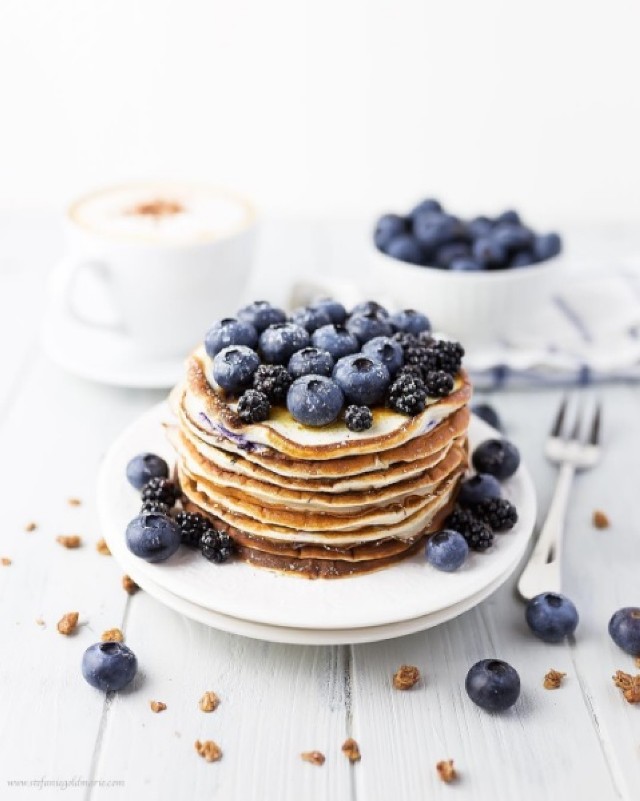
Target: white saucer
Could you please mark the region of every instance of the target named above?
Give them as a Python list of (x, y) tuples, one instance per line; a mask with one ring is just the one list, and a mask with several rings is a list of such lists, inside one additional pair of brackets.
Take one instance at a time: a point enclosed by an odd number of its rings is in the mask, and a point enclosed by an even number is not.
[(62, 368), (81, 377), (101, 383), (131, 388), (169, 388), (178, 381), (184, 370), (184, 358), (152, 359), (135, 353), (128, 338), (123, 334), (106, 329), (86, 325), (70, 316), (56, 304), (52, 304), (45, 315), (42, 333), (43, 346), (48, 356)]
[[(428, 565), (420, 553), (388, 569), (347, 579), (310, 581), (253, 567), (240, 561), (217, 566), (205, 561), (197, 552), (183, 548), (165, 562), (153, 565), (137, 558), (134, 572), (144, 586), (145, 578), (178, 598), (220, 614), (265, 625), (314, 630), (340, 630), (381, 626), (426, 616), (464, 602), (487, 589), (514, 567), (525, 551), (535, 523), (535, 495), (529, 472), (523, 465), (504, 487), (505, 493), (518, 507), (519, 522), (511, 532), (496, 536), (495, 545), (487, 554), (472, 553), (463, 568), (452, 574), (440, 572)], [(123, 564), (131, 559), (124, 540), (126, 525), (138, 513), (140, 496), (126, 483), (125, 468), (128, 460), (138, 452), (153, 451), (172, 461), (173, 454), (163, 432), (162, 422), (172, 419), (164, 402), (143, 415), (119, 437), (107, 454), (101, 468), (98, 486), (98, 509), (104, 535), (114, 556)], [(481, 420), (472, 418), (469, 434), (472, 448), (495, 432)]]

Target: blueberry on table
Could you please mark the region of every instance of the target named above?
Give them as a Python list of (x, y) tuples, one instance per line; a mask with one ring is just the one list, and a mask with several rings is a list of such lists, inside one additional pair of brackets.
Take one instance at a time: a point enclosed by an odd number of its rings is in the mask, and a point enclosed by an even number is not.
[(314, 375), (331, 376), (334, 365), (334, 359), (328, 351), (313, 347), (306, 347), (293, 354), (288, 365), (288, 370), (293, 379), (301, 377), (305, 375)]
[(284, 322), (287, 316), (283, 310), (273, 306), (268, 301), (256, 301), (239, 310), (237, 314), (237, 318), (244, 322), (250, 323), (260, 333), (273, 324)]
[(410, 234), (400, 234), (390, 240), (384, 252), (391, 257), (409, 263), (419, 265), (423, 264), (424, 260), (423, 250), (415, 237)]
[(292, 355), (297, 351), (308, 346), (310, 342), (309, 334), (306, 329), (299, 325), (289, 322), (272, 324), (260, 334), (259, 347), (265, 362), (273, 364), (287, 364)]
[(347, 355), (358, 352), (360, 348), (359, 342), (356, 336), (352, 334), (341, 324), (332, 324), (320, 328), (313, 332), (311, 339), (312, 345), (321, 350), (329, 352), (333, 359), (337, 360)]
[(369, 358), (386, 366), (390, 376), (393, 376), (403, 364), (403, 352), (401, 346), (391, 338), (382, 336), (384, 337), (376, 337), (368, 341), (362, 348), (362, 353)]
[(504, 711), (512, 706), (518, 699), (520, 692), (520, 679), (516, 670), (506, 662), (496, 659), (484, 659), (472, 666), (467, 675), (465, 683), (465, 689), (470, 699), (476, 704), (487, 711), (494, 712)]
[(212, 373), (216, 383), (226, 391), (234, 394), (238, 394), (250, 385), (254, 374), (260, 363), (259, 357), (255, 351), (245, 346), (231, 346), (222, 350), (213, 358)]
[(464, 537), (459, 532), (445, 529), (429, 537), (425, 549), (425, 555), (428, 562), (434, 567), (445, 572), (452, 572), (460, 568), (468, 556), (469, 547)]
[(390, 319), (393, 327), (397, 332), (403, 332), (415, 335), (425, 332), (431, 331), (431, 324), (428, 318), (422, 313), (413, 309), (404, 309), (393, 314)]
[(525, 613), (526, 621), (533, 633), (545, 642), (552, 643), (559, 643), (567, 636), (573, 634), (579, 622), (579, 616), (576, 608), (570, 599), (559, 593), (548, 592), (539, 594), (528, 602)]
[(312, 375), (299, 378), (292, 383), (287, 395), (287, 407), (294, 419), (303, 424), (309, 426), (317, 427), (329, 424), (336, 420), (342, 408), (344, 401), (344, 396), (339, 386), (330, 378)]
[(205, 350), (212, 359), (224, 348), (234, 345), (242, 345), (254, 349), (258, 342), (258, 333), (255, 327), (250, 323), (241, 321), (234, 318), (226, 318), (214, 323), (205, 335)]
[(536, 236), (533, 245), (533, 253), (537, 261), (543, 261), (558, 255), (561, 251), (562, 245), (560, 236), (556, 233), (549, 233), (542, 235)]
[(374, 243), (379, 250), (386, 252), (388, 246), (391, 241), (398, 236), (407, 233), (407, 222), (404, 218), (396, 214), (385, 214), (378, 219), (374, 231)]
[(461, 483), (458, 499), (459, 503), (463, 506), (474, 506), (487, 499), (491, 498), (496, 499), (501, 497), (501, 488), (497, 479), (489, 474), (479, 473)]
[(128, 463), (126, 469), (126, 475), (129, 482), (135, 489), (140, 490), (153, 478), (165, 478), (169, 476), (169, 467), (165, 460), (153, 453), (141, 453), (132, 458)]
[(346, 325), (347, 330), (357, 338), (359, 342), (363, 344), (371, 339), (382, 336), (390, 337), (393, 333), (389, 318), (380, 312), (373, 311), (369, 312), (352, 314), (348, 319)]
[(502, 430), (502, 425), (498, 414), (494, 407), (489, 404), (478, 403), (472, 406), (472, 411), (476, 416), (480, 418), (489, 425), (498, 430)]
[(438, 200), (432, 198), (428, 198), (423, 200), (419, 203), (411, 210), (410, 215), (411, 219), (415, 219), (416, 217), (426, 213), (442, 213), (442, 206)]
[(128, 524), (125, 534), (126, 543), (128, 548), (134, 555), (151, 563), (157, 563), (166, 560), (178, 550), (181, 542), (180, 529), (174, 520), (163, 514), (150, 513), (139, 515)]
[(329, 298), (323, 298), (311, 304), (312, 308), (323, 309), (328, 314), (331, 323), (338, 324), (343, 324), (347, 316), (346, 308), (339, 302)]
[(617, 645), (626, 652), (634, 656), (640, 656), (640, 607), (624, 607), (615, 612), (609, 622), (608, 629), (610, 636)]
[(520, 462), (520, 455), (516, 446), (506, 439), (490, 439), (480, 443), (473, 453), (472, 460), (474, 468), (479, 472), (491, 474), (501, 481), (510, 478), (518, 469)]
[(104, 692), (109, 692), (121, 690), (133, 679), (137, 671), (137, 660), (134, 653), (127, 646), (120, 642), (109, 641), (97, 643), (87, 648), (82, 659), (82, 674), (86, 681), (92, 686)]
[(352, 404), (372, 406), (382, 402), (390, 382), (389, 370), (382, 364), (362, 354), (354, 354), (342, 358), (337, 363), (333, 372), (333, 378), (344, 394), (347, 401)]
[(289, 320), (305, 329), (310, 333), (321, 327), (333, 323), (327, 311), (320, 307), (315, 307), (309, 306), (299, 308), (293, 311), (290, 316)]

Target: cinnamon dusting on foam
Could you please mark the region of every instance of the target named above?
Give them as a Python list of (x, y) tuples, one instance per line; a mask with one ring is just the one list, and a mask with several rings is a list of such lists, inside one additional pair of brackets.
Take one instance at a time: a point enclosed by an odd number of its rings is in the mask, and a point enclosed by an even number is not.
[(127, 213), (131, 215), (150, 217), (158, 219), (179, 214), (184, 213), (185, 207), (177, 201), (159, 198), (151, 201), (142, 202), (130, 209)]

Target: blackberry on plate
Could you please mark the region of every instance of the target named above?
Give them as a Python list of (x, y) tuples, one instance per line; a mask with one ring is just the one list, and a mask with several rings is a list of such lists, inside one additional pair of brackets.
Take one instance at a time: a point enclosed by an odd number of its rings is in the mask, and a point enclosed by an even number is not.
[(446, 528), (457, 531), (463, 535), (471, 549), (480, 552), (487, 550), (493, 544), (493, 532), (486, 523), (480, 520), (471, 512), (460, 507), (456, 507), (454, 511), (449, 517), (446, 522)]
[(398, 412), (412, 416), (416, 415), (423, 411), (426, 405), (427, 391), (424, 383), (421, 379), (405, 374), (397, 379), (390, 387), (388, 395), (388, 403), (391, 408)]
[(477, 518), (489, 525), (494, 532), (503, 532), (512, 529), (517, 522), (518, 518), (516, 507), (512, 503), (506, 499), (496, 498), (485, 498), (474, 508), (474, 512)]
[(460, 343), (443, 340), (433, 342), (429, 348), (437, 354), (437, 369), (443, 370), (453, 375), (459, 372), (464, 354), (464, 349)]
[(264, 394), (271, 403), (276, 404), (285, 402), (288, 390), (292, 382), (292, 379), (287, 369), (281, 365), (270, 365), (262, 364), (257, 369), (253, 377), (253, 388)]
[(371, 428), (373, 424), (373, 416), (371, 410), (366, 406), (351, 405), (347, 407), (345, 414), (345, 422), (348, 429), (353, 432), (362, 432)]
[(448, 395), (452, 390), (454, 385), (454, 381), (451, 374), (442, 370), (428, 371), (425, 376), (424, 381), (428, 394), (433, 397), (443, 397)]
[(417, 344), (408, 347), (404, 349), (404, 356), (405, 364), (419, 366), (423, 372), (423, 374), (441, 369), (438, 354), (431, 348), (419, 342)]
[(244, 392), (238, 401), (237, 410), (239, 417), (246, 424), (263, 422), (268, 419), (270, 411), (270, 404), (267, 395), (260, 391), (255, 389), (249, 389)]
[(396, 375), (397, 379), (403, 376), (409, 376), (413, 378), (423, 379), (423, 372), (420, 366), (411, 364), (413, 365), (406, 365), (402, 366)]
[(141, 495), (143, 503), (155, 501), (164, 504), (170, 508), (174, 506), (180, 495), (180, 490), (176, 483), (166, 478), (153, 478), (143, 487)]
[(175, 520), (180, 530), (181, 540), (182, 544), (194, 548), (199, 548), (202, 535), (213, 528), (210, 523), (204, 516), (196, 513), (181, 512), (176, 515)]
[(142, 505), (140, 512), (140, 514), (161, 514), (168, 515), (171, 508), (166, 504), (156, 500), (146, 500)]
[(200, 544), (200, 549), (203, 556), (208, 560), (219, 564), (228, 560), (233, 553), (234, 548), (232, 540), (227, 533), (215, 529), (211, 527), (201, 535)]

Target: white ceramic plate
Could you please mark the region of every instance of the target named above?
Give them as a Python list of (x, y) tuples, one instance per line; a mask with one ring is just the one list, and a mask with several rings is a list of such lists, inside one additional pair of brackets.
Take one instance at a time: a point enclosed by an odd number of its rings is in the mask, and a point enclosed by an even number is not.
[[(518, 507), (519, 521), (512, 531), (496, 537), (494, 548), (483, 554), (472, 553), (462, 569), (450, 574), (438, 571), (428, 565), (421, 553), (383, 570), (353, 578), (311, 581), (254, 567), (242, 562), (232, 562), (219, 566), (207, 562), (197, 552), (183, 548), (165, 562), (153, 565), (138, 559), (136, 573), (143, 583), (145, 577), (176, 597), (218, 613), (247, 621), (290, 628), (339, 630), (386, 625), (430, 615), (462, 603), (491, 586), (523, 556), (534, 526), (536, 506), (533, 484), (526, 468), (522, 464), (516, 475), (504, 485), (505, 495)], [(162, 422), (170, 419), (168, 408), (162, 403), (143, 415), (120, 436), (106, 455), (100, 472), (98, 488), (98, 507), (104, 535), (114, 556), (124, 563), (129, 555), (124, 540), (126, 525), (138, 513), (140, 496), (127, 484), (124, 468), (131, 457), (142, 451), (154, 451), (172, 461), (172, 451), (164, 436)], [(473, 418), (469, 432), (471, 448), (496, 433), (482, 421)]]

